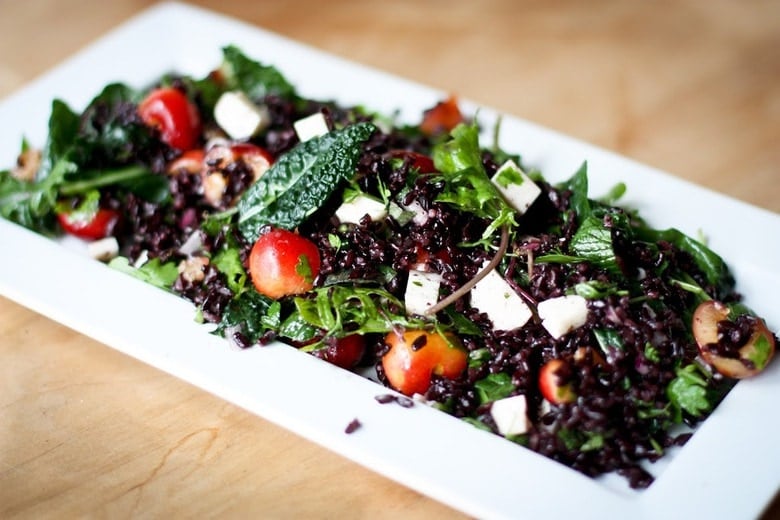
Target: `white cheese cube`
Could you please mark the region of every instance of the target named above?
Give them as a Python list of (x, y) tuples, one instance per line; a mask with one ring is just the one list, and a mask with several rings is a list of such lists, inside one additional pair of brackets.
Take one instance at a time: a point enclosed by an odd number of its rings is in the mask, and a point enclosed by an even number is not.
[(320, 111), (309, 116), (303, 118), (293, 123), (294, 128), (298, 137), (301, 142), (305, 142), (314, 137), (318, 137), (327, 134), (330, 130), (324, 115)]
[(416, 270), (410, 270), (404, 300), (405, 300), (406, 312), (410, 315), (415, 314), (422, 315), (429, 308), (438, 302), (439, 290), (442, 280), (441, 274), (428, 272)]
[(554, 298), (540, 302), (537, 307), (538, 314), (541, 320), (543, 325), (553, 338), (558, 339), (567, 333), (583, 325), (587, 321), (588, 315), (587, 300), (579, 295), (568, 295)]
[(359, 194), (351, 200), (343, 203), (334, 213), (341, 223), (351, 223), (358, 224), (362, 218), (367, 214), (372, 221), (377, 221), (385, 219), (388, 214), (387, 206), (382, 202), (373, 198), (363, 194)]
[(414, 200), (410, 204), (402, 206), (405, 210), (411, 212), (413, 215), (412, 222), (417, 225), (424, 225), (427, 221), (429, 217), (428, 213), (422, 206), (418, 201)]
[(232, 139), (241, 140), (248, 139), (256, 135), (268, 127), (271, 122), (271, 117), (268, 109), (265, 105), (259, 106), (254, 103), (241, 91), (230, 91), (222, 94), (215, 105), (214, 112), (214, 117), (217, 123)]
[(510, 435), (516, 435), (526, 433), (530, 427), (530, 421), (527, 415), (527, 403), (525, 395), (522, 394), (498, 400), (492, 403), (490, 413), (497, 426), (499, 433), (505, 436)]
[(541, 193), (541, 189), (519, 168), (515, 162), (511, 160), (507, 160), (497, 171), (491, 180), (508, 203), (512, 207), (521, 214), (525, 213), (531, 205)]
[(119, 250), (119, 246), (115, 237), (108, 237), (88, 243), (87, 250), (89, 256), (97, 260), (106, 262), (118, 256)]
[(487, 316), (492, 322), (495, 329), (508, 331), (522, 327), (532, 316), (532, 311), (525, 302), (496, 270), (493, 270), (473, 287), (470, 292), (471, 306)]

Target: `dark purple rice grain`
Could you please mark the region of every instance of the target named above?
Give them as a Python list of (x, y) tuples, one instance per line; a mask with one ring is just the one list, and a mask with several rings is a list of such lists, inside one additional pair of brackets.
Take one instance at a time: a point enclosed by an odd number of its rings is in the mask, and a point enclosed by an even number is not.
[(391, 394), (381, 394), (374, 397), (378, 403), (383, 404), (395, 403), (402, 407), (407, 408), (412, 408), (414, 405), (414, 401), (408, 397)]
[(344, 431), (345, 431), (346, 434), (352, 434), (362, 426), (361, 422), (356, 418), (349, 422)]
[(425, 347), (427, 344), (427, 336), (425, 335), (420, 335), (412, 342), (411, 349), (413, 351), (418, 351)]

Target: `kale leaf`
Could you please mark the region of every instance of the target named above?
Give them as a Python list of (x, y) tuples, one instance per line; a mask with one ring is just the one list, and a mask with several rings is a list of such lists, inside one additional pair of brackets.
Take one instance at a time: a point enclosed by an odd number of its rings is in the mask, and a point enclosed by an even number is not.
[(231, 45), (223, 48), (223, 62), (220, 69), (228, 90), (240, 90), (253, 99), (262, 99), (268, 95), (277, 95), (283, 98), (292, 100), (298, 98), (295, 89), (275, 67), (263, 65), (247, 57), (236, 47)]
[(122, 84), (111, 84), (95, 97), (80, 117), (61, 100), (54, 100), (48, 126), (48, 137), (42, 152), (41, 164), (33, 181), (24, 181), (14, 178), (9, 171), (0, 172), (0, 216), (44, 234), (54, 234), (57, 229), (54, 215), (58, 200), (63, 197), (79, 197), (104, 186), (118, 186), (153, 202), (163, 202), (168, 196), (168, 182), (165, 176), (152, 173), (146, 165), (134, 163), (134, 148), (147, 146), (153, 139), (149, 129), (134, 119), (136, 92)]
[(300, 144), (283, 156), (254, 184), (244, 193), (237, 205), (239, 214), (238, 225), (240, 231), (248, 241), (254, 241), (259, 236), (261, 228), (266, 225), (287, 229), (294, 229), (323, 204), (337, 188), (354, 175), (363, 143), (376, 128), (370, 123), (358, 123), (309, 140)]
[(215, 334), (224, 336), (229, 331), (242, 333), (251, 343), (256, 343), (269, 331), (275, 331), (279, 328), (281, 307), (279, 303), (272, 300), (253, 290), (246, 290), (231, 300), (223, 313), (221, 321), (215, 330)]

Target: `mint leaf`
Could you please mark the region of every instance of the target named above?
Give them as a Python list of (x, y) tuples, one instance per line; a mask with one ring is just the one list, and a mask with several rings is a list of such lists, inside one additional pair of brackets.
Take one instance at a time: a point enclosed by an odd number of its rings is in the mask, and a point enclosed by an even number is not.
[(613, 272), (619, 272), (619, 268), (613, 247), (612, 236), (612, 230), (605, 226), (602, 219), (594, 216), (588, 216), (582, 223), (580, 227), (571, 239), (570, 248), (577, 256), (581, 257), (598, 266)]
[(587, 170), (588, 172), (587, 162), (584, 162), (575, 174), (569, 179), (558, 186), (558, 188), (571, 191), (570, 206), (576, 213), (577, 222), (582, 222), (586, 219), (591, 216), (591, 202), (588, 197), (588, 183)]

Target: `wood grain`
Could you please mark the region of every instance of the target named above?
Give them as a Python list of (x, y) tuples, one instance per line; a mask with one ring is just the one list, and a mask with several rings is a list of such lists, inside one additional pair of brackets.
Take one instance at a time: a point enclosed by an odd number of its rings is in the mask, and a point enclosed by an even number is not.
[[(772, 1), (563, 1), (516, 1), (448, 2), (440, 1), (354, 2), (209, 0), (193, 2), (326, 50), (441, 89), (595, 143), (771, 211), (780, 213), (780, 30), (780, 3)], [(105, 517), (214, 517), (457, 518), (460, 514), (240, 409), (0, 297), (0, 516), (25, 518), (90, 516)], [(0, 95), (4, 97), (153, 2), (126, 0), (95, 2), (39, 0), (0, 0)], [(765, 518), (780, 518), (780, 502), (766, 511)]]

